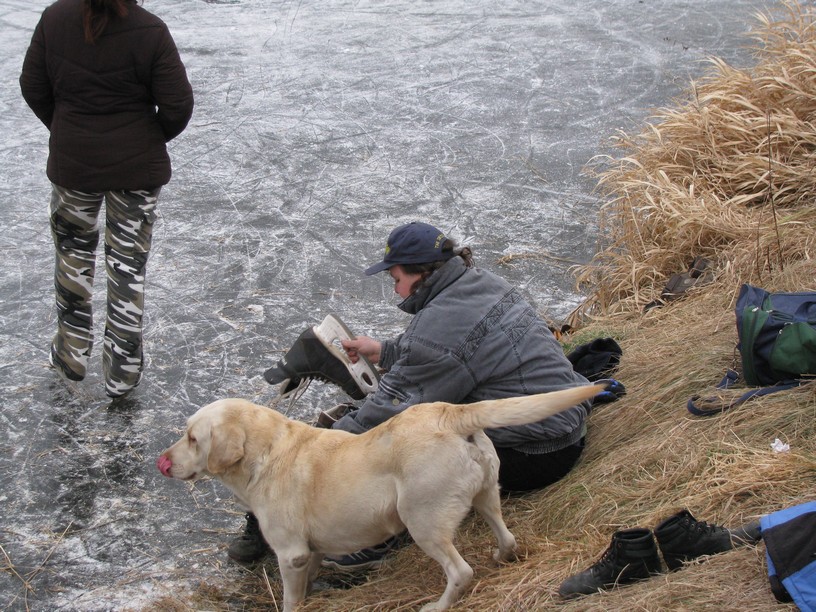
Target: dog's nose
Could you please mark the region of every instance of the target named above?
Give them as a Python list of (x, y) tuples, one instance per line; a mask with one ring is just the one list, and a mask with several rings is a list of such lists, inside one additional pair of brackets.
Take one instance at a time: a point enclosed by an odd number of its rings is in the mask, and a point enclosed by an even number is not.
[(172, 464), (171, 460), (165, 455), (160, 455), (156, 462), (157, 468), (163, 475), (167, 477), (171, 477), (170, 471)]

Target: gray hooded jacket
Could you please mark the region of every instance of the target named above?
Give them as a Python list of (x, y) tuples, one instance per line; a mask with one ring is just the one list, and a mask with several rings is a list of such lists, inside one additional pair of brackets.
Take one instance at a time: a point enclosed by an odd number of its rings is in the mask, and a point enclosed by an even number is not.
[[(528, 302), (502, 278), (486, 270), (467, 267), (461, 257), (454, 257), (430, 276), (421, 288), (398, 306), (414, 316), (406, 331), (395, 339), (383, 342), (379, 364), (386, 372), (381, 379), (378, 390), (367, 398), (359, 409), (339, 420), (333, 427), (360, 434), (415, 404), (436, 401), (463, 403), (547, 392), (589, 383), (584, 377), (575, 372), (556, 339)], [(578, 442), (585, 433), (585, 420), (590, 403), (584, 403), (534, 424), (486, 430), (496, 447), (509, 447), (532, 454), (556, 451)]]

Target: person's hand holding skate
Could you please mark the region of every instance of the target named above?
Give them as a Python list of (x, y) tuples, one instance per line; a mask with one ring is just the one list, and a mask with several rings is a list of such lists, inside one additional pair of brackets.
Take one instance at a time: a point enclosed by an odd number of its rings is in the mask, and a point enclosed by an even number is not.
[(367, 358), (370, 362), (375, 364), (379, 362), (381, 350), (381, 343), (378, 341), (366, 336), (358, 336), (354, 339), (345, 339), (341, 340), (341, 345), (346, 352), (351, 362), (355, 363), (359, 360), (360, 356)]

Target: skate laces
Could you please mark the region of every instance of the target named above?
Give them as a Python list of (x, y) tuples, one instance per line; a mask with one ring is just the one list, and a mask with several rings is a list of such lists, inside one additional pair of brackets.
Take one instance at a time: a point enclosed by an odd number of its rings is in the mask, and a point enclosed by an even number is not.
[[(301, 387), (305, 390), (304, 383), (307, 387), (310, 380), (315, 380), (336, 385), (342, 388), (350, 382), (358, 386), (351, 374), (340, 359), (322, 345), (318, 345), (323, 352), (321, 365), (310, 361), (303, 372), (294, 367), (287, 364), (279, 367), (288, 374), (290, 382), (299, 381), (296, 387), (284, 395), (296, 394), (302, 395)], [(332, 373), (326, 373), (325, 368), (334, 369)], [(348, 380), (342, 380), (345, 374)]]
[[(272, 399), (269, 405), (270, 408), (275, 408), (284, 415), (288, 416), (295, 404), (306, 391), (310, 383), (311, 378), (300, 378), (296, 387), (285, 393), (282, 393)], [(281, 384), (281, 389), (288, 384), (288, 379)]]

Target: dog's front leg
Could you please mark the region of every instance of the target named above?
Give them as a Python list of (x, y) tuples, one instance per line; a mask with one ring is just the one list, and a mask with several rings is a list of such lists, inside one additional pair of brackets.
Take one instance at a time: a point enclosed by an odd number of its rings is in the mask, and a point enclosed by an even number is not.
[(321, 563), (324, 557), (323, 553), (312, 553), (311, 558), (309, 563), (307, 583), (307, 595), (311, 593), (312, 587), (321, 568)]
[(283, 583), (283, 595), (284, 603), (283, 612), (295, 612), (296, 607), (305, 599), (310, 585), (310, 572), (312, 571), (314, 554), (305, 549), (300, 551), (275, 551), (279, 562), (279, 566)]

